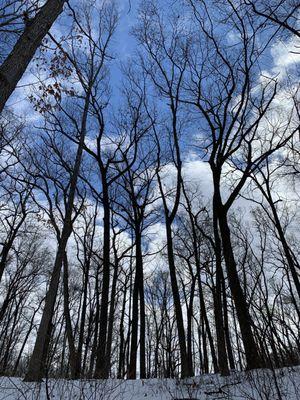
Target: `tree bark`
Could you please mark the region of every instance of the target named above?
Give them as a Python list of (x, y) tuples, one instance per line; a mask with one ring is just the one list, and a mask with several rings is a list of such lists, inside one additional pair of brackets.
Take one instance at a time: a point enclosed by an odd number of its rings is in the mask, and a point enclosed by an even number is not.
[(64, 265), (63, 278), (63, 283), (64, 291), (63, 289), (64, 297), (64, 314), (66, 325), (66, 333), (68, 341), (69, 349), (70, 366), (71, 374), (71, 379), (78, 379), (80, 375), (80, 362), (76, 348), (75, 343), (70, 313), (69, 302), (70, 301), (69, 294), (69, 276), (68, 259), (65, 251), (63, 265)]
[(251, 326), (252, 324), (252, 320), (250, 316), (246, 299), (240, 283), (232, 247), (230, 230), (228, 225), (227, 216), (225, 210), (221, 210), (218, 214), (219, 220), (220, 233), (222, 238), (223, 250), (226, 265), (229, 284), (234, 301), (242, 337), (244, 347), (247, 366), (247, 369), (252, 369), (261, 368), (263, 365), (253, 334)]
[[(132, 325), (131, 348), (130, 361), (128, 371), (128, 379), (136, 379), (137, 350), (138, 346), (138, 332), (139, 310), (140, 312), (140, 378), (142, 379), (146, 378), (145, 351), (145, 315), (144, 294), (143, 271), (143, 263), (141, 241), (140, 227), (137, 222), (137, 226), (135, 230), (136, 244), (135, 242), (136, 250), (136, 272), (134, 284), (133, 295), (133, 302)], [(140, 311), (138, 306), (140, 302)]]
[(25, 377), (25, 381), (41, 381), (43, 376), (43, 369), (42, 367), (47, 354), (47, 338), (51, 329), (51, 324), (58, 290), (62, 266), (68, 241), (73, 229), (72, 224), (72, 217), (76, 187), (82, 159), (84, 139), (85, 138), (90, 92), (86, 96), (82, 120), (80, 141), (78, 147), (73, 172), (70, 179), (70, 186), (61, 236), (59, 242), (54, 265), (47, 294), (46, 293), (45, 304), (41, 321), (39, 327), (33, 352), (29, 363), (28, 370)]
[(216, 280), (214, 298), (214, 310), (216, 329), (217, 340), (218, 360), (218, 365), (221, 375), (225, 376), (229, 375), (228, 360), (226, 348), (225, 336), (224, 323), (223, 313), (222, 298), (222, 280), (224, 279), (223, 275), (222, 266), (222, 253), (221, 242), (219, 234), (218, 226), (217, 209), (217, 202), (216, 195), (214, 195), (213, 202), (213, 222), (215, 250), (215, 254), (216, 260), (215, 259), (216, 269)]
[(34, 18), (27, 23), (23, 33), (18, 40), (11, 52), (0, 67), (0, 113), (1, 113), (9, 97), (13, 92), (38, 48), (41, 44), (43, 39), (50, 29), (52, 25), (62, 11), (65, 0), (48, 0)]
[(109, 361), (107, 358), (107, 335), (108, 315), (109, 299), (110, 277), (110, 211), (108, 187), (106, 180), (106, 175), (102, 173), (102, 192), (103, 200), (102, 202), (104, 214), (103, 221), (103, 263), (102, 286), (99, 327), (99, 336), (98, 340), (96, 364), (94, 378), (103, 379), (108, 378), (109, 372)]
[(106, 357), (109, 361), (109, 371), (110, 373), (111, 361), (111, 352), (113, 336), (113, 327), (115, 319), (115, 308), (117, 300), (116, 299), (116, 291), (117, 287), (118, 273), (119, 265), (117, 256), (115, 257), (114, 270), (112, 282), (112, 286), (110, 298), (110, 305), (109, 314), (108, 327), (106, 353), (107, 351)]
[(166, 216), (166, 226), (167, 246), (168, 260), (170, 275), (173, 298), (175, 311), (178, 334), (179, 345), (180, 349), (181, 367), (181, 378), (192, 376), (192, 371), (189, 370), (188, 355), (187, 356), (186, 341), (185, 332), (182, 311), (179, 290), (177, 281), (175, 264), (173, 246), (173, 242), (171, 225), (168, 220), (168, 216)]

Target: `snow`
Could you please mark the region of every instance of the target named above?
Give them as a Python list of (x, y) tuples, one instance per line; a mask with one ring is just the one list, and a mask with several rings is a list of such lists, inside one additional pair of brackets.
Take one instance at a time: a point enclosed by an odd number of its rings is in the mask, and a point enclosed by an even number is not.
[(140, 400), (144, 399), (159, 400), (177, 400), (181, 399), (192, 400), (216, 400), (220, 399), (227, 400), (300, 400), (300, 367), (279, 369), (275, 373), (269, 370), (259, 370), (241, 373), (232, 373), (230, 377), (221, 377), (217, 375), (205, 375), (185, 380), (175, 380), (167, 379), (163, 380), (155, 379), (130, 381), (111, 379), (103, 381), (95, 380), (85, 380), (75, 381), (50, 379), (40, 384), (23, 382), (21, 378), (0, 377), (0, 400), (48, 400), (52, 399), (75, 400)]

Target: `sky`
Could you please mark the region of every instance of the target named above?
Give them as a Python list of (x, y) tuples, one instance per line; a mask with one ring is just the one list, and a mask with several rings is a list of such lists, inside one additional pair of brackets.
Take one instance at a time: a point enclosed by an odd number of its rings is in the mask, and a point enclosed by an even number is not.
[[(113, 88), (113, 102), (118, 100), (119, 87), (122, 83), (122, 74), (120, 70), (120, 65), (132, 59), (137, 49), (136, 41), (130, 33), (136, 22), (138, 14), (139, 0), (117, 0), (120, 15), (120, 19), (114, 39), (113, 53), (115, 57), (111, 64), (110, 73), (110, 83)], [(289, 38), (274, 43), (267, 54), (261, 76), (276, 76), (281, 80), (285, 79), (289, 70), (293, 77), (299, 77), (300, 63), (300, 52), (295, 54), (294, 49), (300, 46), (300, 42), (294, 38)], [(185, 155), (183, 170), (183, 175), (186, 182), (190, 182), (198, 187), (203, 195), (204, 202), (210, 202), (212, 193), (212, 179), (208, 163), (203, 161), (191, 142), (187, 140), (185, 145), (190, 146)], [(30, 89), (28, 85), (36, 80), (33, 66), (30, 66), (18, 86), (8, 103), (15, 113), (26, 120), (30, 126), (37, 125), (41, 122), (41, 116), (37, 113), (32, 111), (32, 107), (27, 98)], [(161, 248), (165, 241), (165, 228), (163, 222), (157, 222), (149, 231), (151, 242), (148, 248), (148, 252), (154, 252)], [(250, 218), (252, 204), (243, 198), (239, 198), (235, 205), (235, 210), (238, 210), (239, 215), (244, 214), (244, 221)], [(281, 181), (276, 188), (278, 196), (284, 199), (291, 200), (294, 196), (294, 191), (285, 181)], [(290, 107), (284, 95), (277, 98), (283, 112)], [(160, 255), (156, 259), (150, 258), (147, 271), (157, 267), (161, 260)], [(177, 175), (174, 166), (168, 165), (168, 179), (172, 180)], [(52, 28), (52, 34), (60, 34), (62, 30), (59, 20)], [(102, 214), (100, 208), (98, 231), (100, 238), (102, 231)], [(227, 32), (228, 42), (237, 39), (231, 32)], [(129, 235), (124, 232), (123, 237), (124, 242), (129, 241)], [(72, 239), (69, 244), (70, 249), (75, 244)], [(163, 0), (159, 0), (159, 4), (165, 4)], [(227, 196), (226, 189), (223, 194)], [(55, 240), (53, 237), (53, 249)]]
[[(119, 23), (114, 37), (112, 52), (116, 58), (111, 62), (110, 73), (110, 83), (113, 89), (113, 100), (118, 97), (120, 87), (122, 83), (122, 74), (120, 70), (121, 64), (127, 62), (134, 56), (137, 49), (137, 45), (136, 41), (131, 34), (131, 30), (136, 25), (138, 14), (138, 9), (141, 3), (139, 0), (117, 0), (117, 7), (119, 11)], [(266, 56), (261, 75), (261, 80), (265, 76), (277, 76), (279, 80), (283, 79), (287, 76), (287, 72), (291, 72), (293, 77), (299, 77), (300, 65), (300, 52), (293, 51), (300, 47), (299, 39), (293, 38), (285, 38), (287, 39), (274, 42)], [(22, 79), (13, 95), (9, 100), (8, 105), (11, 106), (15, 113), (23, 117), (29, 122), (33, 124), (38, 124), (41, 116), (37, 113), (32, 112), (32, 107), (27, 100), (27, 96), (29, 92), (29, 84), (37, 80), (33, 73), (34, 69), (30, 66)], [(200, 159), (199, 154), (191, 145), (189, 150), (185, 156), (184, 172), (186, 179), (195, 182), (199, 182), (199, 186), (205, 188), (205, 192), (209, 198), (211, 194), (211, 190), (206, 188), (211, 188), (211, 178), (210, 171), (207, 164)], [(62, 19), (56, 22), (52, 29), (52, 33), (59, 35), (62, 30)], [(285, 98), (279, 96), (279, 102), (282, 108), (289, 107)], [(228, 42), (236, 41), (236, 36), (231, 32), (227, 32)], [(163, 7), (170, 5), (172, 2), (166, 3), (160, 0), (157, 3)], [(283, 184), (282, 193), (287, 194)], [(170, 166), (170, 171), (172, 174), (172, 169)]]
[[(119, 13), (119, 22), (114, 36), (112, 50), (114, 58), (110, 65), (110, 82), (113, 89), (114, 96), (118, 97), (118, 93), (122, 83), (122, 73), (120, 70), (121, 64), (125, 63), (133, 58), (138, 48), (136, 40), (131, 33), (133, 28), (137, 22), (139, 8), (143, 3), (143, 1), (137, 0), (114, 0)], [(264, 61), (262, 74), (267, 76), (274, 75), (285, 77), (287, 69), (294, 69), (299, 68), (300, 62), (300, 52), (292, 51), (299, 48), (299, 38), (288, 39), (285, 41), (281, 40), (273, 44), (266, 56)], [(26, 98), (28, 92), (27, 88), (29, 84), (36, 81), (36, 77), (32, 74), (33, 70), (30, 66), (19, 83), (15, 92), (9, 100), (8, 105), (13, 107), (14, 111), (19, 115), (26, 114), (28, 105)], [(64, 18), (62, 15), (51, 29), (52, 34), (59, 36), (63, 30)], [(157, 0), (157, 4), (163, 9), (168, 8), (172, 9), (172, 4), (175, 5), (176, 1), (170, 1), (164, 2), (161, 0)], [(235, 33), (228, 31), (226, 35), (229, 43), (235, 41), (237, 37)], [(110, 3), (113, 0), (103, 0)], [(184, 15), (181, 15), (182, 20), (184, 21)]]

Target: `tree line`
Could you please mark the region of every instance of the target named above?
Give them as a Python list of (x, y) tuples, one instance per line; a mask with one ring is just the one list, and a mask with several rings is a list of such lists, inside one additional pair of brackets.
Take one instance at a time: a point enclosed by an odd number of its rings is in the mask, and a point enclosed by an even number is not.
[[(292, 0), (257, 1), (176, 1), (171, 10), (152, 0), (141, 4), (131, 35), (138, 51), (121, 65), (122, 83), (114, 86), (113, 71), (118, 56), (114, 51), (120, 17), (117, 5), (111, 2), (33, 1), (4, 1), (0, 9), (0, 35), (3, 43), (0, 68), (1, 240), (0, 269), (0, 372), (4, 375), (24, 375), (26, 381), (40, 381), (43, 377), (98, 378), (190, 377), (196, 374), (213, 372), (228, 376), (235, 369), (275, 368), (299, 364), (300, 287), (297, 227), (299, 139), (298, 73), (292, 69), (279, 73), (272, 65), (272, 50), (279, 43), (296, 43), (290, 53), (297, 54), (297, 4)], [(29, 119), (18, 116), (17, 105), (10, 106), (9, 101), (29, 65), (35, 82), (27, 86)], [(60, 30), (50, 29), (58, 18)]]

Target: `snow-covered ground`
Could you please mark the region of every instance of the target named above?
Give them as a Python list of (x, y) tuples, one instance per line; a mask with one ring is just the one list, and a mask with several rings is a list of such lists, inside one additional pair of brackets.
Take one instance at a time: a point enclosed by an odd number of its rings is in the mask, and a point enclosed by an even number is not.
[(226, 378), (215, 375), (207, 375), (182, 381), (153, 379), (147, 380), (125, 381), (111, 379), (106, 381), (84, 380), (77, 381), (57, 380), (50, 380), (41, 384), (25, 383), (19, 378), (0, 377), (0, 400), (48, 400), (52, 399), (73, 400), (140, 400), (144, 399), (159, 400), (191, 399), (200, 400), (300, 400), (300, 367), (277, 370), (276, 374), (268, 370), (253, 371), (246, 373), (235, 373)]

